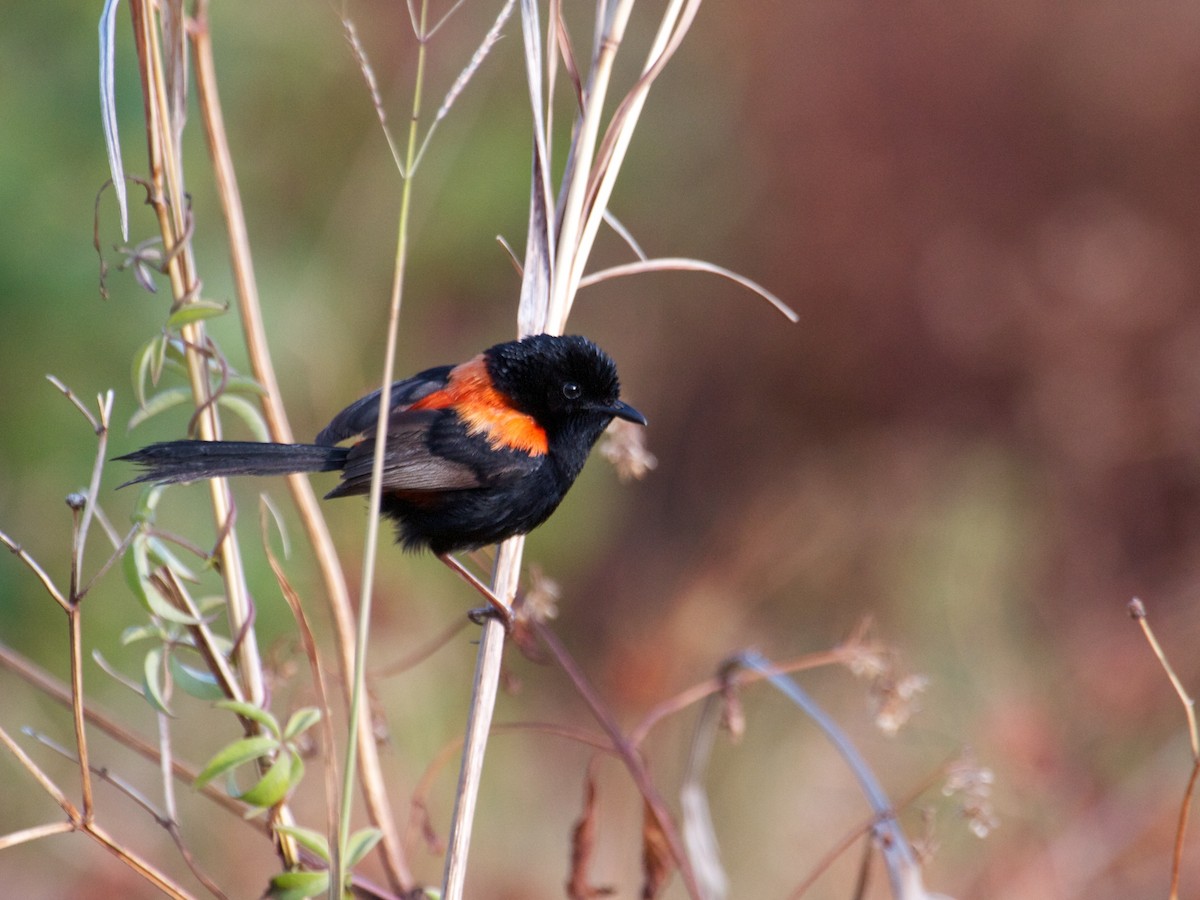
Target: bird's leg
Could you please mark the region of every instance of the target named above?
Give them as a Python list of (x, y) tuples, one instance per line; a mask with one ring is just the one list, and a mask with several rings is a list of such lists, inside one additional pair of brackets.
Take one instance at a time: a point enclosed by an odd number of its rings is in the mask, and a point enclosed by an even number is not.
[(471, 614), (472, 621), (479, 623), (485, 618), (492, 617), (498, 618), (504, 626), (506, 631), (510, 631), (513, 623), (513, 610), (495, 595), (493, 591), (469, 570), (452, 554), (437, 554), (438, 559), (459, 575), (488, 601), (489, 607), (482, 610), (473, 610)]

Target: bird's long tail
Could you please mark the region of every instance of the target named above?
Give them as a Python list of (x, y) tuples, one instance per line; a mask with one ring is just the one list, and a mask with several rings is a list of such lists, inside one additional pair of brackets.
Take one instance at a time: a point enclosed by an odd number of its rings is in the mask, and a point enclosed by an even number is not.
[(239, 475), (271, 475), (340, 470), (344, 465), (349, 448), (332, 446), (252, 442), (179, 440), (152, 444), (140, 450), (116, 459), (132, 462), (142, 468), (138, 476), (125, 484), (148, 482), (168, 484)]

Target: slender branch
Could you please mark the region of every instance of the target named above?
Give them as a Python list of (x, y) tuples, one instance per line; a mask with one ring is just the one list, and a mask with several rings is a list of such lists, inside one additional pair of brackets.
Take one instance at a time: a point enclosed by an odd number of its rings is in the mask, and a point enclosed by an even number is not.
[(75, 826), (82, 820), (78, 808), (71, 802), (57, 785), (24, 751), (12, 738), (2, 726), (0, 726), (0, 740), (37, 782), (58, 804), (64, 811)]
[[(332, 846), (331, 890), (344, 882), (346, 845), (351, 829), (353, 787), (355, 782), (358, 748), (371, 739), (365, 726), (368, 718), (362, 714), (376, 558), (378, 548), (384, 460), (387, 441), (377, 441), (373, 458), (371, 482), (368, 500), (368, 517), (362, 570), (358, 628), (354, 648), (351, 684), (348, 739), (344, 767), (338, 841)], [(405, 176), (402, 182), (399, 216), (384, 361), (380, 389), (385, 397), (395, 374), (400, 314), (407, 271), (409, 228), (413, 178)], [(421, 112), (427, 50), (425, 42), (418, 42), (415, 81), (404, 171), (411, 175), (418, 143), (417, 130)], [(386, 434), (389, 411), (387, 403), (379, 403), (378, 434)], [(418, 33), (423, 34), (427, 23), (428, 3), (422, 0)]]
[(1139, 598), (1132, 598), (1127, 607), (1130, 614), (1138, 623), (1147, 641), (1183, 705), (1187, 722), (1193, 760), (1193, 766), (1183, 798), (1178, 819), (1173, 855), (1171, 884), (1169, 894), (1170, 900), (1177, 900), (1184, 848), (1184, 840), (1190, 816), (1190, 809), (1200, 771), (1200, 730), (1197, 725), (1194, 700), (1189, 694), (1175, 671), (1149, 623), (1145, 605)]
[(97, 824), (92, 823), (83, 830), (116, 857), (164, 893), (177, 900), (192, 900), (193, 895), (189, 894), (185, 889), (138, 855), (127, 849)]
[[(640, 747), (651, 729), (663, 719), (729, 686), (737, 687), (768, 678), (768, 674), (755, 670), (740, 669), (728, 676), (715, 676), (688, 688), (674, 696), (663, 700), (650, 710), (629, 734), (630, 743)], [(844, 646), (829, 651), (806, 655), (795, 660), (770, 666), (769, 670), (771, 674), (793, 673), (845, 662), (851, 649)]]
[[(0, 665), (63, 706), (71, 707), (71, 692), (67, 685), (5, 645), (0, 644)], [(157, 764), (159, 759), (159, 748), (127, 729), (111, 717), (98, 711), (92, 706), (86, 706), (85, 715), (88, 722), (145, 759)], [(210, 784), (199, 790), (208, 798), (240, 818), (246, 812), (246, 805), (230, 797), (218, 786)], [(188, 784), (194, 783), (200, 769), (187, 766), (174, 759), (171, 769), (174, 777)], [(249, 823), (265, 831), (258, 819)]]
[(768, 662), (756, 652), (747, 652), (740, 655), (738, 663), (764, 673), (772, 685), (804, 712), (825, 734), (853, 774), (876, 816), (874, 836), (886, 865), (894, 897), (911, 896), (910, 892), (920, 888), (920, 872), (914, 853), (896, 819), (896, 812), (881, 784), (851, 740), (832, 718), (805, 692), (793, 681), (770, 671)]
[(94, 802), (86, 734), (82, 669), (82, 607), (74, 605), (68, 613), (70, 667), (72, 706), (73, 719), (79, 758), (83, 811), (82, 817), (84, 823), (90, 823), (94, 816)]
[[(321, 714), (321, 732), (325, 747), (323, 766), (327, 822), (327, 838), (331, 847), (337, 842), (338, 826), (337, 811), (338, 803), (338, 781), (336, 745), (333, 722), (333, 714), (318, 645), (302, 606), (300, 599), (271, 548), (268, 538), (265, 505), (260, 520), (263, 543), (269, 563), (282, 593), (293, 615), (308, 662), (314, 689)], [(337, 882), (330, 884), (331, 893)], [(402, 852), (402, 847), (397, 847), (397, 853)]]
[(613, 744), (667, 841), (669, 851), (676, 862), (689, 895), (694, 898), (702, 897), (696, 878), (675, 825), (636, 747), (623, 732), (590, 683), (553, 632), (544, 623), (534, 622), (532, 628), (571, 681), (573, 685)]
[(440, 633), (413, 651), (374, 670), (371, 677), (376, 681), (392, 677), (414, 668), (445, 646), (470, 624), (469, 619), (462, 617), (453, 622)]
[(35, 559), (27, 553), (21, 545), (2, 531), (0, 531), (0, 541), (30, 569), (53, 599), (65, 610), (69, 609), (68, 601)]
[[(176, 305), (198, 296), (196, 266), (189, 234), (186, 193), (178, 149), (170, 126), (162, 58), (153, 5), (145, 0), (130, 0), (142, 82), (150, 175), (153, 203), (167, 252), (166, 269)], [(217, 549), (219, 569), (225, 583), (230, 630), (235, 634), (241, 633), (250, 616), (250, 605), (239, 545), (232, 530), (224, 531), (225, 525), (233, 520), (233, 503), (227, 479), (213, 479), (208, 482), (214, 520), (222, 538)], [(220, 440), (221, 428), (208, 379), (208, 363), (198, 348), (208, 346), (203, 321), (182, 325), (186, 370), (198, 413), (196, 423), (200, 439)], [(247, 698), (261, 705), (265, 694), (257, 641), (250, 635), (238, 643), (238, 666)]]
[(0, 836), (0, 851), (28, 842), (45, 837), (71, 832), (75, 830), (75, 826), (70, 821), (63, 821), (39, 826), (35, 826), (5, 835)]
[(88, 535), (98, 502), (100, 480), (107, 455), (109, 428), (115, 393), (110, 390), (98, 398), (99, 420), (87, 416), (97, 436), (97, 450), (80, 522), (73, 538), (73, 545), (70, 593), (72, 604), (78, 605), (83, 595), (80, 589), (83, 576), (83, 564)]

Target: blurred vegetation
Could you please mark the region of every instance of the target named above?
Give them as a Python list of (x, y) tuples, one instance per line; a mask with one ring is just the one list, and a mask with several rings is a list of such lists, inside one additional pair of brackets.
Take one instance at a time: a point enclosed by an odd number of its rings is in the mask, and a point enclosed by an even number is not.
[[(652, 96), (613, 208), (652, 254), (705, 257), (758, 279), (802, 312), (796, 327), (732, 285), (695, 274), (628, 279), (583, 292), (572, 323), (618, 359), (626, 396), (648, 415), (658, 468), (646, 481), (618, 489), (611, 469), (594, 460), (553, 522), (531, 538), (529, 556), (565, 587), (557, 628), (624, 724), (713, 672), (726, 655), (750, 644), (779, 659), (834, 646), (868, 615), (909, 669), (931, 677), (919, 714), (896, 738), (876, 735), (865, 690), (840, 671), (804, 679), (860, 743), (894, 797), (903, 797), (965, 745), (994, 773), (999, 829), (980, 842), (939, 798), (928, 884), (959, 898), (1128, 898), (1166, 895), (1175, 825), (1190, 764), (1180, 706), (1124, 607), (1140, 595), (1186, 686), (1200, 686), (1198, 575), (1200, 556), (1200, 260), (1197, 243), (1200, 44), (1192, 11), (1178, 4), (979, 2), (868, 7), (818, 0), (797, 5), (710, 4)], [(96, 7), (14, 1), (0, 30), (0, 202), (8, 224), (0, 248), (0, 521), (56, 578), (66, 571), (71, 516), (62, 498), (86, 482), (95, 445), (80, 416), (43, 379), (52, 372), (84, 398), (115, 387), (118, 424), (135, 412), (129, 360), (165, 319), (166, 302), (115, 272), (101, 301), (91, 227), (96, 194), (107, 175), (96, 82)], [(276, 364), (297, 434), (310, 435), (378, 376), (399, 184), (358, 69), (329, 6), (259, 2), (212, 9), (219, 76)], [(521, 246), (528, 193), (528, 128), (517, 29), (513, 24), (439, 133), (420, 176), (399, 365), (405, 372), (463, 358), (513, 334), (517, 280), (495, 234)], [(809, 725), (764, 691), (749, 690), (744, 741), (719, 745), (711, 778), (715, 822), (736, 896), (783, 897), (867, 811), (843, 767)], [(498, 735), (488, 760), (468, 894), (488, 898), (560, 897), (590, 751), (541, 734)], [(460, 732), (474, 652), (466, 633), (418, 668), (374, 685), (398, 815), (427, 762)], [(461, 615), (473, 598), (434, 561), (385, 554), (373, 650), (378, 666), (404, 656)], [(82, 837), (60, 836), (0, 853), (0, 884), (23, 898), (154, 896)], [(26, 570), (6, 554), (0, 562), (0, 638), (60, 676), (67, 672), (64, 619)], [(636, 892), (640, 802), (622, 770), (602, 765), (596, 882)], [(413, 55), (403, 5), (352, 8), (397, 129), (408, 107)], [(223, 233), (197, 122), (190, 122), (186, 149), (206, 298), (232, 300)], [(248, 559), (264, 642), (278, 664), (277, 703), (309, 703), (287, 612), (260, 551)], [(501, 700), (499, 719), (592, 724), (558, 671), (512, 656), (514, 694)], [(86, 641), (128, 671), (138, 658), (116, 640), (139, 610), (112, 574), (87, 600)], [(215, 873), (270, 870), (270, 847), (229, 826), (184, 836)], [(120, 18), (117, 82), (126, 167), (137, 174), (146, 159), (127, 16)], [(430, 77), (440, 98), (494, 14), (468, 5), (437, 40)], [(4, 727), (31, 726), (69, 744), (70, 716), (3, 673)], [(3, 833), (55, 818), (55, 808), (3, 754)], [(162, 831), (117, 793), (103, 789), (98, 801), (131, 842), (175, 858)], [(692, 717), (687, 712), (656, 731), (647, 746), (661, 784), (678, 778)], [(144, 702), (89, 667), (88, 697), (147, 734), (154, 722)], [(328, 510), (352, 580), (361, 548), (362, 506), (345, 502)], [(203, 544), (215, 536), (185, 488), (164, 501), (164, 517)], [(112, 456), (185, 429), (181, 410), (111, 439)], [(179, 720), (176, 752), (199, 763), (213, 750), (208, 718)], [(152, 791), (156, 776), (118, 747), (98, 740), (96, 758)], [(848, 897), (858, 860), (852, 851), (806, 897)], [(101, 245), (111, 263), (119, 236), (111, 193), (100, 202)], [(447, 823), (454, 775), (446, 770), (429, 801), (436, 828)], [(234, 366), (245, 368), (232, 316), (212, 328)], [(1185, 848), (1184, 895), (1200, 884), (1200, 843), (1192, 833)], [(301, 551), (290, 563), (302, 597), (319, 591)], [(131, 241), (155, 232), (135, 188)], [(284, 492), (265, 481), (238, 488), (247, 523), (259, 491)], [(439, 857), (417, 850), (418, 874), (436, 881)], [(118, 522), (135, 498), (113, 492), (106, 508)], [(182, 816), (212, 814), (183, 790)], [(38, 756), (69, 784), (70, 764)], [(127, 473), (112, 465), (103, 483), (114, 488)]]

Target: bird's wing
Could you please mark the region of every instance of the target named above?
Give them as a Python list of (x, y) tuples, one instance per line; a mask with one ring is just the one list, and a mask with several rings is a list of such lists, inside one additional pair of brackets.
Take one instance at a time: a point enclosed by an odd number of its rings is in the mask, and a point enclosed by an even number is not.
[[(472, 467), (437, 454), (431, 449), (428, 436), (436, 420), (447, 414), (439, 410), (401, 411), (393, 415), (389, 428), (383, 464), (382, 485), (384, 491), (413, 492), (418, 493), (468, 489), (481, 486), (480, 479)], [(340, 482), (326, 497), (368, 493), (371, 481), (376, 443), (375, 438), (365, 438), (350, 448)]]
[[(380, 391), (376, 390), (351, 404), (336, 415), (317, 437), (315, 443), (324, 446), (331, 446), (349, 439), (374, 433), (378, 424)], [(392, 415), (403, 411), (419, 400), (445, 387), (452, 367), (442, 366), (426, 370), (410, 378), (393, 383), (390, 389), (389, 406)]]
[[(393, 414), (389, 427), (383, 465), (382, 490), (386, 493), (420, 494), (471, 489), (493, 485), (529, 474), (540, 465), (540, 459), (518, 451), (497, 451), (487, 446), (484, 437), (467, 435), (465, 427), (450, 409), (406, 410)], [(369, 492), (376, 442), (374, 438), (367, 438), (350, 447), (340, 483), (325, 496), (330, 498)]]

